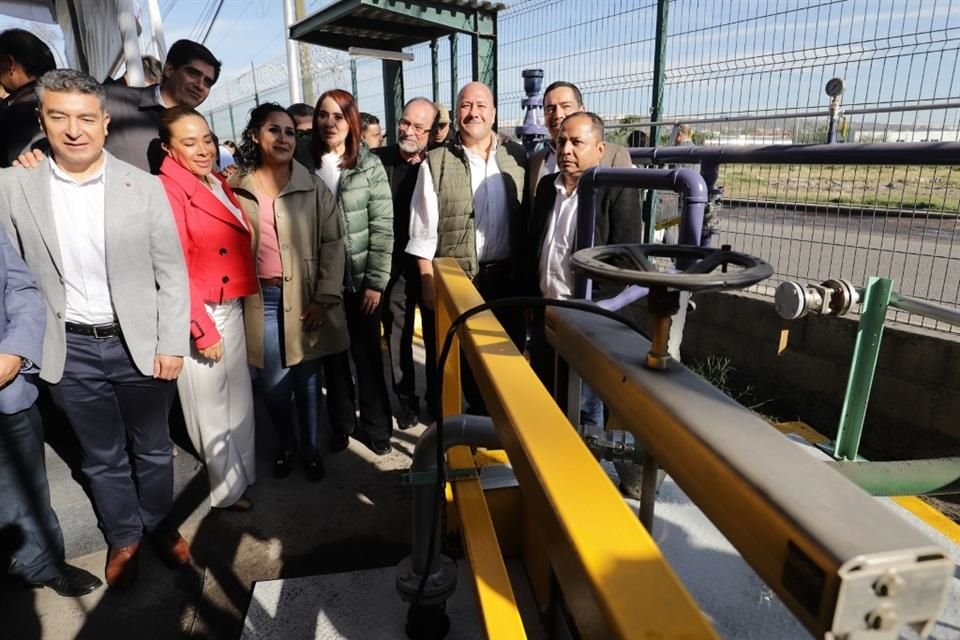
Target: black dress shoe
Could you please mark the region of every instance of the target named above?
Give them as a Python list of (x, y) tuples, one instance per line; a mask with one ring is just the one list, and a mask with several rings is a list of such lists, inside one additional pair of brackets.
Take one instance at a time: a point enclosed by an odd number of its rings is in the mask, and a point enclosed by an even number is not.
[(289, 451), (280, 451), (275, 458), (273, 468), (273, 474), (276, 479), (283, 479), (290, 475), (292, 471), (294, 460), (293, 452)]
[(404, 410), (406, 411), (401, 411), (399, 416), (397, 416), (397, 425), (400, 430), (405, 430), (417, 425), (420, 421), (418, 413), (412, 410)]
[(335, 433), (331, 438), (329, 448), (331, 453), (338, 453), (346, 450), (349, 446), (349, 435), (342, 433)]
[(388, 438), (386, 439), (371, 440), (368, 446), (376, 455), (381, 456), (386, 455), (392, 451), (392, 445), (391, 440)]
[(53, 589), (58, 595), (66, 597), (79, 597), (93, 592), (102, 586), (102, 581), (92, 574), (80, 568), (65, 564), (61, 568), (59, 574), (53, 578), (44, 582), (30, 583), (35, 587), (47, 587)]
[(325, 467), (321, 458), (317, 455), (313, 455), (304, 462), (304, 468), (306, 477), (309, 482), (320, 482), (325, 476)]

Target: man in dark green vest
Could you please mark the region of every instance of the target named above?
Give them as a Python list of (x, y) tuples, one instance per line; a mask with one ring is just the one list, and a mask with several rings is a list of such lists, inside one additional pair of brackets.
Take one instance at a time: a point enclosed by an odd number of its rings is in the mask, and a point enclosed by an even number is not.
[[(458, 135), (453, 144), (430, 150), (421, 166), (411, 203), (410, 239), (406, 252), (416, 257), (422, 283), (423, 306), (432, 309), (435, 297), (432, 260), (436, 257), (454, 257), (486, 300), (494, 300), (515, 295), (517, 275), (515, 266), (525, 225), (521, 202), (525, 193), (526, 153), (520, 145), (510, 142), (501, 142), (493, 131), (496, 109), (491, 90), (481, 82), (471, 82), (460, 90), (455, 107)], [(521, 313), (516, 309), (497, 312), (498, 319), (521, 350), (525, 332)], [(463, 386), (470, 412), (484, 413), (483, 401), (470, 375), (463, 375)], [(423, 322), (433, 322), (432, 313), (425, 313)]]

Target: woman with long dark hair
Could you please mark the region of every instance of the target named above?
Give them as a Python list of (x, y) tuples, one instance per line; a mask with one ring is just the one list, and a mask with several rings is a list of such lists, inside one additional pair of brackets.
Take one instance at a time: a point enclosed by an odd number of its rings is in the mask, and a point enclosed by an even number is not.
[(252, 255), (250, 224), (230, 188), (213, 173), (217, 151), (205, 117), (190, 107), (178, 106), (165, 110), (160, 119), (160, 143), (165, 154), (159, 176), (166, 190), (179, 231), (190, 283), (192, 350), (177, 381), (187, 431), (194, 446), (206, 463), (212, 507), (238, 511), (250, 510), (252, 503), (244, 491), (256, 481), (255, 462), (254, 410), (242, 312), (242, 299), (258, 290)]
[(300, 430), (299, 449), (309, 481), (319, 481), (325, 472), (318, 448), (319, 424), (327, 417), (322, 389), (322, 357), (348, 349), (348, 336), (342, 296), (345, 258), (344, 243), (336, 201), (322, 181), (293, 159), (297, 136), (293, 119), (277, 103), (265, 103), (252, 110), (239, 152), (241, 169), (230, 181), (255, 233), (253, 243), (259, 291), (244, 302), (249, 363), (260, 370), (256, 378), (281, 445), (272, 468), (276, 478), (286, 477), (291, 471), (297, 446), (293, 425), (293, 409), (295, 405)]
[[(347, 447), (348, 435), (356, 428), (355, 397), (359, 399), (359, 438), (376, 454), (383, 455), (391, 451), (392, 418), (385, 379), (380, 341), (381, 297), (390, 277), (393, 242), (393, 214), (391, 190), (385, 171), (379, 159), (362, 143), (358, 108), (353, 96), (344, 90), (334, 89), (321, 95), (315, 107), (312, 143), (312, 156), (315, 172), (336, 196), (346, 240), (347, 266), (344, 300), (350, 334), (350, 351), (326, 358), (325, 366), (329, 411), (335, 434), (330, 448), (337, 450)], [(356, 370), (356, 391), (351, 376), (350, 355)]]

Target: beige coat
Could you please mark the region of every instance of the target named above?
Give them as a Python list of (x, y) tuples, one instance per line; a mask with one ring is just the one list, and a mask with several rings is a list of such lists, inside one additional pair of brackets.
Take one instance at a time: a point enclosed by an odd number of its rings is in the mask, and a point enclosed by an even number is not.
[[(292, 176), (275, 201), (276, 223), (283, 273), (284, 363), (286, 367), (349, 349), (349, 340), (342, 297), (345, 262), (345, 248), (337, 203), (330, 191), (319, 178), (310, 174), (305, 167), (294, 160)], [(248, 358), (251, 365), (262, 368), (264, 332), (263, 291), (244, 299), (244, 312)], [(260, 235), (260, 211), (254, 188), (255, 180), (251, 173), (232, 177), (230, 183), (253, 228), (253, 254), (258, 255)], [(311, 301), (336, 303), (326, 308), (319, 331), (307, 332), (302, 330), (301, 316)]]

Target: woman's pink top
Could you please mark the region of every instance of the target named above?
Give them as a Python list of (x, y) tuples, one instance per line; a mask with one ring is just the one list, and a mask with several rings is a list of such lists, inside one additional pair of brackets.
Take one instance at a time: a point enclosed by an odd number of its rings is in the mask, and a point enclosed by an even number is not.
[(282, 277), (283, 273), (276, 223), (275, 199), (267, 196), (257, 190), (255, 194), (259, 203), (260, 239), (257, 259), (257, 274), (259, 278), (267, 278)]

